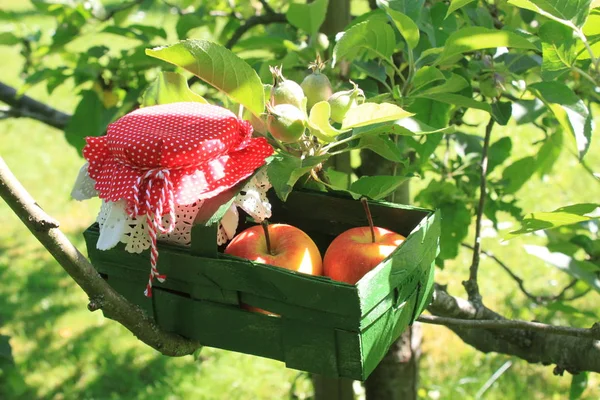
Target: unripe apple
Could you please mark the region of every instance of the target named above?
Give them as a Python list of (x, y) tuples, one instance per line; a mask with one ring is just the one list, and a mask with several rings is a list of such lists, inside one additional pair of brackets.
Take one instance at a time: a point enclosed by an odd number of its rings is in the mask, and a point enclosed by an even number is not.
[(281, 68), (275, 67), (271, 67), (270, 69), (273, 76), (274, 82), (270, 97), (271, 105), (290, 104), (302, 110), (305, 95), (301, 86), (297, 83), (291, 80), (288, 80), (283, 77)]
[(280, 104), (273, 107), (269, 106), (268, 108), (267, 127), (273, 137), (283, 143), (290, 143), (295, 142), (304, 134), (306, 123), (306, 116), (300, 109), (290, 104)]
[(301, 86), (307, 99), (307, 107), (309, 111), (313, 105), (321, 101), (327, 101), (332, 94), (332, 89), (331, 84), (326, 75), (322, 74), (319, 70), (315, 70), (312, 74), (308, 75), (302, 82)]
[(331, 118), (334, 122), (341, 123), (349, 110), (354, 107), (364, 102), (365, 98), (364, 92), (353, 82), (354, 88), (350, 90), (336, 92), (328, 99), (331, 109)]

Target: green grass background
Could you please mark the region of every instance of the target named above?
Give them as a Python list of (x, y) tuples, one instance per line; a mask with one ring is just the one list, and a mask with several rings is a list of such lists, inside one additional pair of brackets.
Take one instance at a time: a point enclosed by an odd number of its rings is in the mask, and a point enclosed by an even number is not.
[[(203, 349), (198, 357), (168, 358), (142, 344), (120, 325), (86, 309), (87, 299), (83, 292), (30, 234), (4, 203), (0, 201), (0, 334), (9, 336), (16, 365), (0, 370), (0, 399), (287, 399), (292, 391), (299, 398), (310, 398), (312, 387), (306, 374), (287, 369), (280, 362), (209, 348)], [(553, 376), (551, 366), (530, 365), (524, 361), (502, 355), (481, 353), (464, 344), (445, 327), (425, 326), (419, 397), (433, 399), (471, 399), (490, 377), (508, 360), (513, 364), (484, 395), (484, 399), (567, 399), (571, 377)], [(81, 233), (93, 220), (100, 204), (96, 200), (80, 203), (69, 199), (69, 191), (83, 159), (66, 143), (61, 132), (34, 121), (21, 119), (0, 121), (0, 155), (43, 208), (61, 222), (61, 228), (80, 249), (85, 249)], [(549, 210), (576, 202), (597, 202), (600, 194), (599, 187), (568, 152), (564, 151), (551, 177), (543, 181), (535, 177), (519, 191), (520, 205), (527, 211)], [(504, 244), (488, 230), (482, 246), (494, 252), (526, 279), (529, 290), (538, 293), (553, 293), (569, 278), (525, 253), (522, 243), (544, 243), (539, 237), (524, 237)], [(481, 282), (486, 304), (509, 317), (546, 321), (544, 310), (529, 302), (500, 268), (487, 258), (481, 264)], [(534, 153), (533, 142), (543, 137), (537, 129), (509, 126), (494, 131), (494, 139), (511, 136), (514, 149), (513, 160)], [(437, 272), (437, 282), (448, 285), (451, 294), (464, 295), (460, 282), (467, 276), (471, 253), (464, 251), (442, 271)], [(18, 48), (0, 47), (0, 80), (18, 87), (22, 84), (19, 74), (22, 64)], [(29, 95), (71, 113), (77, 101), (72, 88), (62, 87), (50, 96), (41, 84), (28, 91)], [(0, 0), (0, 10), (17, 12), (21, 24), (49, 27), (54, 23), (28, 11), (32, 6), (26, 1)], [(587, 317), (557, 314), (551, 322), (589, 327), (594, 321)], [(595, 171), (600, 171), (600, 147), (597, 133), (586, 160)], [(573, 304), (587, 311), (597, 312), (598, 293), (591, 293)], [(599, 378), (590, 373), (588, 387), (582, 398), (600, 399)], [(125, 47), (131, 43), (121, 38), (95, 35), (91, 40)], [(172, 30), (173, 20), (168, 16), (151, 16), (151, 21)], [(412, 188), (422, 187), (424, 182), (415, 181)], [(48, 58), (48, 64), (57, 63), (56, 59)]]

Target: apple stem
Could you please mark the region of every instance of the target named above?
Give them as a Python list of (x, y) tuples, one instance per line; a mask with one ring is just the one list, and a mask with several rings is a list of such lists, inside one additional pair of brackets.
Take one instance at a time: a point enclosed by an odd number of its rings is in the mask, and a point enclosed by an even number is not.
[(368, 220), (371, 233), (372, 241), (372, 243), (375, 243), (376, 241), (374, 225), (367, 198), (362, 196), (361, 201), (362, 203)]
[(264, 231), (266, 241), (267, 251), (270, 255), (274, 255), (272, 251), (270, 237), (268, 228), (269, 224), (267, 220), (265, 220), (262, 222), (262, 226)]

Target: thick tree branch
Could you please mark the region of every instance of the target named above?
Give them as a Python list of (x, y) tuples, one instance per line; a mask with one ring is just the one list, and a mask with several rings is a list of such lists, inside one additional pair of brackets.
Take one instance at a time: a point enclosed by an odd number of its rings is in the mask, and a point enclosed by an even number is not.
[[(557, 371), (567, 370), (572, 373), (583, 371), (600, 372), (600, 342), (591, 338), (566, 336), (539, 330), (523, 329), (497, 325), (492, 330), (488, 327), (479, 329), (448, 324), (450, 329), (456, 333), (464, 342), (485, 353), (493, 352), (516, 356), (531, 363), (541, 363), (545, 365), (557, 364)], [(433, 302), (427, 309), (435, 316), (469, 321), (476, 320), (493, 321), (514, 323), (486, 307), (477, 307), (472, 302), (451, 296), (442, 287), (436, 286)], [(590, 329), (598, 337), (598, 323)], [(496, 329), (501, 326), (505, 329)]]
[(600, 324), (596, 324), (589, 329), (560, 326), (546, 324), (519, 320), (509, 320), (505, 319), (501, 320), (494, 319), (490, 320), (486, 320), (474, 319), (470, 320), (426, 315), (422, 315), (418, 319), (420, 322), (439, 325), (476, 329), (520, 329), (530, 331), (544, 332), (550, 334), (593, 339), (600, 340)]
[(60, 111), (25, 95), (19, 97), (15, 88), (0, 82), (0, 100), (11, 107), (10, 111), (14, 117), (26, 117), (38, 120), (57, 129), (64, 130), (68, 123), (71, 117), (69, 114)]
[[(571, 300), (578, 298), (586, 294), (587, 292), (578, 293), (578, 294), (572, 297), (566, 298), (566, 292), (575, 286), (578, 280), (574, 279), (561, 290), (558, 294), (549, 296), (547, 295), (535, 295), (528, 291), (525, 287), (523, 279), (515, 273), (501, 260), (489, 251), (481, 250), (481, 253), (492, 259), (504, 270), (508, 273), (511, 278), (515, 281), (524, 295), (537, 304), (544, 304), (555, 301), (564, 299)], [(466, 243), (461, 243), (462, 246), (474, 251), (474, 247)]]
[(58, 229), (56, 221), (44, 212), (11, 172), (4, 160), (0, 156), (0, 195), (33, 234), (65, 270), (86, 293), (90, 299), (89, 309), (93, 311), (101, 308), (106, 315), (120, 323), (132, 332), (137, 338), (165, 355), (174, 356), (181, 356), (193, 353), (200, 345), (194, 342), (173, 334), (162, 331), (145, 312), (125, 299), (111, 288), (108, 284), (96, 271), (83, 254), (79, 252), (63, 233)]
[(494, 124), (494, 119), (490, 116), (490, 120), (486, 127), (484, 142), (482, 153), (480, 184), (480, 196), (477, 210), (475, 238), (472, 263), (470, 267), (469, 279), (463, 283), (468, 295), (469, 300), (473, 302), (477, 306), (482, 306), (482, 300), (478, 284), (478, 270), (480, 262), (481, 240), (481, 228), (487, 190), (486, 188), (487, 182), (488, 160), (488, 151), (490, 144), (491, 134)]

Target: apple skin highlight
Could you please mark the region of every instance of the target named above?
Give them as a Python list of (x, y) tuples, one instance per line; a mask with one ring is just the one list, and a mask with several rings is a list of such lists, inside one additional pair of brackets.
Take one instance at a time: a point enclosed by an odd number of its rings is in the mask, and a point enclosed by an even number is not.
[(263, 228), (258, 225), (245, 230), (235, 237), (225, 249), (225, 253), (260, 263), (273, 265), (279, 267), (312, 275), (321, 275), (323, 270), (322, 265), (322, 257), (316, 245), (308, 235), (299, 229), (287, 224), (273, 224), (268, 227), (271, 246), (271, 253), (268, 252)]
[(354, 228), (347, 230), (335, 238), (326, 251), (323, 263), (323, 274), (335, 280), (351, 284), (355, 284), (368, 272), (374, 268), (383, 260), (393, 252), (398, 246), (404, 242), (405, 237), (384, 228), (374, 227), (375, 239), (374, 244), (369, 226)]

